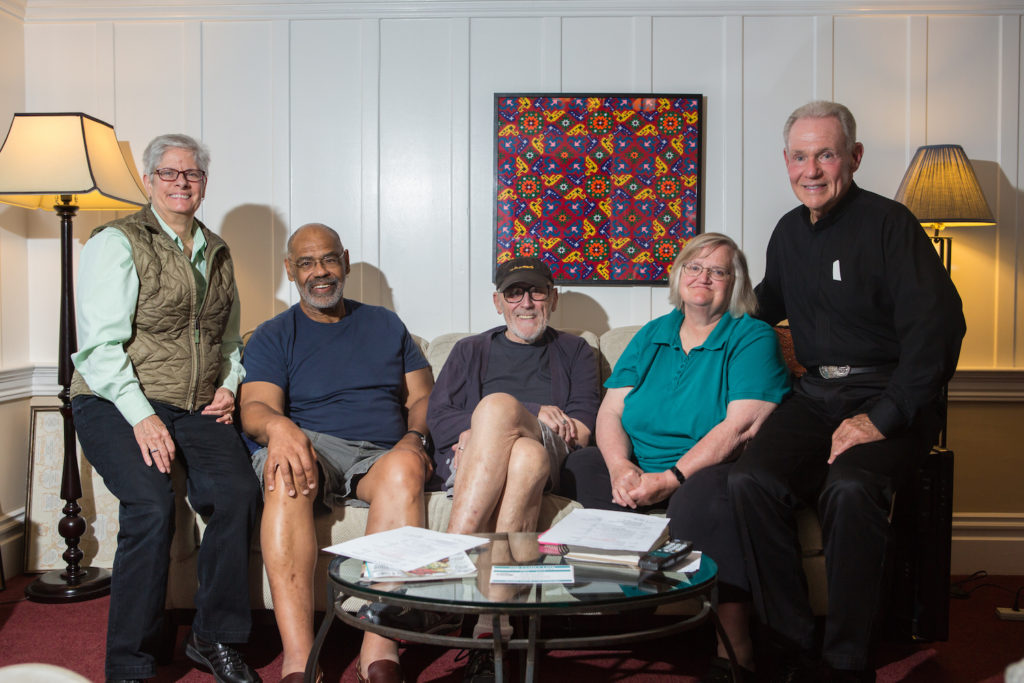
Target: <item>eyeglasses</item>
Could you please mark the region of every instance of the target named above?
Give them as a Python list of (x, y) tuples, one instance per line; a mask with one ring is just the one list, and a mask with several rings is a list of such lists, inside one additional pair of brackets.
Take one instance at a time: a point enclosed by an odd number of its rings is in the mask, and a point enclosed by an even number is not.
[(179, 176), (183, 174), (188, 182), (197, 183), (204, 181), (206, 177), (206, 172), (199, 169), (195, 169), (179, 170), (171, 168), (160, 168), (153, 172), (162, 180), (166, 182), (174, 182)]
[(523, 300), (524, 296), (528, 293), (531, 299), (536, 302), (541, 302), (547, 299), (550, 291), (548, 287), (540, 288), (532, 286), (527, 289), (519, 286), (512, 286), (503, 291), (502, 294), (506, 302), (514, 304)]
[(292, 261), (293, 266), (300, 271), (305, 272), (312, 270), (318, 264), (325, 269), (334, 269), (340, 267), (342, 260), (341, 256), (334, 254), (329, 254), (319, 258), (305, 257)]
[(731, 275), (732, 271), (716, 266), (706, 267), (696, 263), (686, 263), (681, 265), (682, 272), (688, 276), (693, 277), (700, 277), (706, 269), (710, 275), (712, 280), (719, 281), (723, 281)]

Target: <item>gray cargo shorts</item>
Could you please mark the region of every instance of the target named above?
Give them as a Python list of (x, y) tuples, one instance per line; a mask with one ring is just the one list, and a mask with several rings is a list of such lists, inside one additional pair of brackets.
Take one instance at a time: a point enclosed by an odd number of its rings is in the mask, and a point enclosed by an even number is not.
[[(371, 442), (363, 441), (351, 441), (309, 430), (303, 429), (317, 454), (319, 469), (321, 474), (320, 485), (322, 502), (330, 508), (345, 505), (356, 507), (368, 507), (367, 503), (356, 498), (355, 487), (358, 478), (367, 473), (376, 461), (392, 449)], [(262, 489), (264, 482), (264, 469), (268, 454), (267, 448), (263, 446), (252, 455), (252, 463)]]

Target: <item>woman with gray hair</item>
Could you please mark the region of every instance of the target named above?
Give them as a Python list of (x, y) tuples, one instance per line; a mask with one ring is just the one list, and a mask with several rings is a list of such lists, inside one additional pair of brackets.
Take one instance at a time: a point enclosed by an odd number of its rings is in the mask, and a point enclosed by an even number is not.
[[(738, 453), (789, 390), (789, 378), (772, 328), (750, 316), (757, 309), (744, 255), (728, 235), (709, 233), (691, 239), (676, 257), (670, 272), (669, 299), (675, 310), (648, 323), (631, 340), (605, 384), (607, 391), (597, 415), (595, 447), (571, 453), (563, 471), (561, 492), (588, 507), (616, 510), (666, 510), (671, 537), (693, 541), (695, 549), (706, 552), (719, 566), (720, 603), (718, 613), (743, 669), (753, 669), (753, 651), (749, 635), (750, 597), (739, 538), (727, 489), (728, 470)], [(718, 655), (704, 680), (731, 680), (724, 644), (719, 643)]]
[(251, 622), (247, 579), (251, 533), (261, 505), (260, 490), (246, 450), (233, 423), (236, 390), (245, 373), (240, 361), (239, 303), (228, 245), (194, 217), (206, 193), (209, 154), (204, 146), (190, 136), (175, 134), (156, 137), (143, 152), (144, 185), (151, 203), (135, 213), (96, 228), (82, 250), (79, 268), (78, 330), (81, 350), (73, 356), (72, 408), (84, 454), (120, 502), (118, 543), (113, 566), (105, 672), (109, 681), (129, 681), (155, 677), (156, 652), (160, 645), (174, 513), (171, 461), (184, 460), (189, 504), (208, 521), (197, 562), (199, 588), (195, 596), (196, 614), (184, 647), (188, 657), (212, 671), (217, 681), (249, 683), (260, 679), (229, 644), (247, 641)]

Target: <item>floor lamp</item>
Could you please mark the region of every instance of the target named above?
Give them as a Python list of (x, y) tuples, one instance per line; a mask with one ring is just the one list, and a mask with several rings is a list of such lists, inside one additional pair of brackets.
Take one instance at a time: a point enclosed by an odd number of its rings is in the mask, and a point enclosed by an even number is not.
[[(945, 227), (978, 226), (995, 225), (994, 218), (975, 175), (972, 164), (961, 146), (949, 144), (923, 146), (918, 148), (904, 176), (894, 199), (906, 205), (925, 228), (934, 228), (932, 239), (936, 246), (945, 269), (951, 274), (952, 237), (940, 234)], [(947, 420), (944, 412), (938, 445), (944, 448), (946, 444)], [(941, 399), (944, 409), (948, 409), (948, 386), (943, 386)]]
[(66, 571), (55, 570), (43, 574), (25, 589), (27, 598), (41, 602), (72, 602), (96, 598), (109, 592), (110, 572), (105, 569), (80, 566), (83, 554), (78, 544), (87, 527), (78, 502), (82, 494), (77, 455), (77, 444), (71, 411), (70, 388), (73, 370), (70, 355), (77, 349), (72, 269), (72, 221), (78, 210), (134, 210), (148, 202), (127, 145), (117, 140), (112, 126), (93, 117), (80, 113), (15, 114), (6, 139), (0, 149), (0, 202), (31, 209), (53, 210), (60, 218), (61, 285), (59, 330), (58, 375), (63, 422), (64, 450), (61, 496), (65, 503), (57, 530), (68, 546), (62, 557), (67, 564)]

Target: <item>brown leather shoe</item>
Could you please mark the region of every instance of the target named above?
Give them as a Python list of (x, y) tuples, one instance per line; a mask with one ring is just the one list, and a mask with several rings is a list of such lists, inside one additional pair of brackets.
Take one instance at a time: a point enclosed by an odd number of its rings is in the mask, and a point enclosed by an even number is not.
[(359, 683), (405, 683), (403, 673), (400, 665), (392, 660), (383, 659), (372, 662), (366, 669), (366, 676), (364, 677), (361, 671), (361, 664), (358, 659), (356, 663), (356, 676)]

